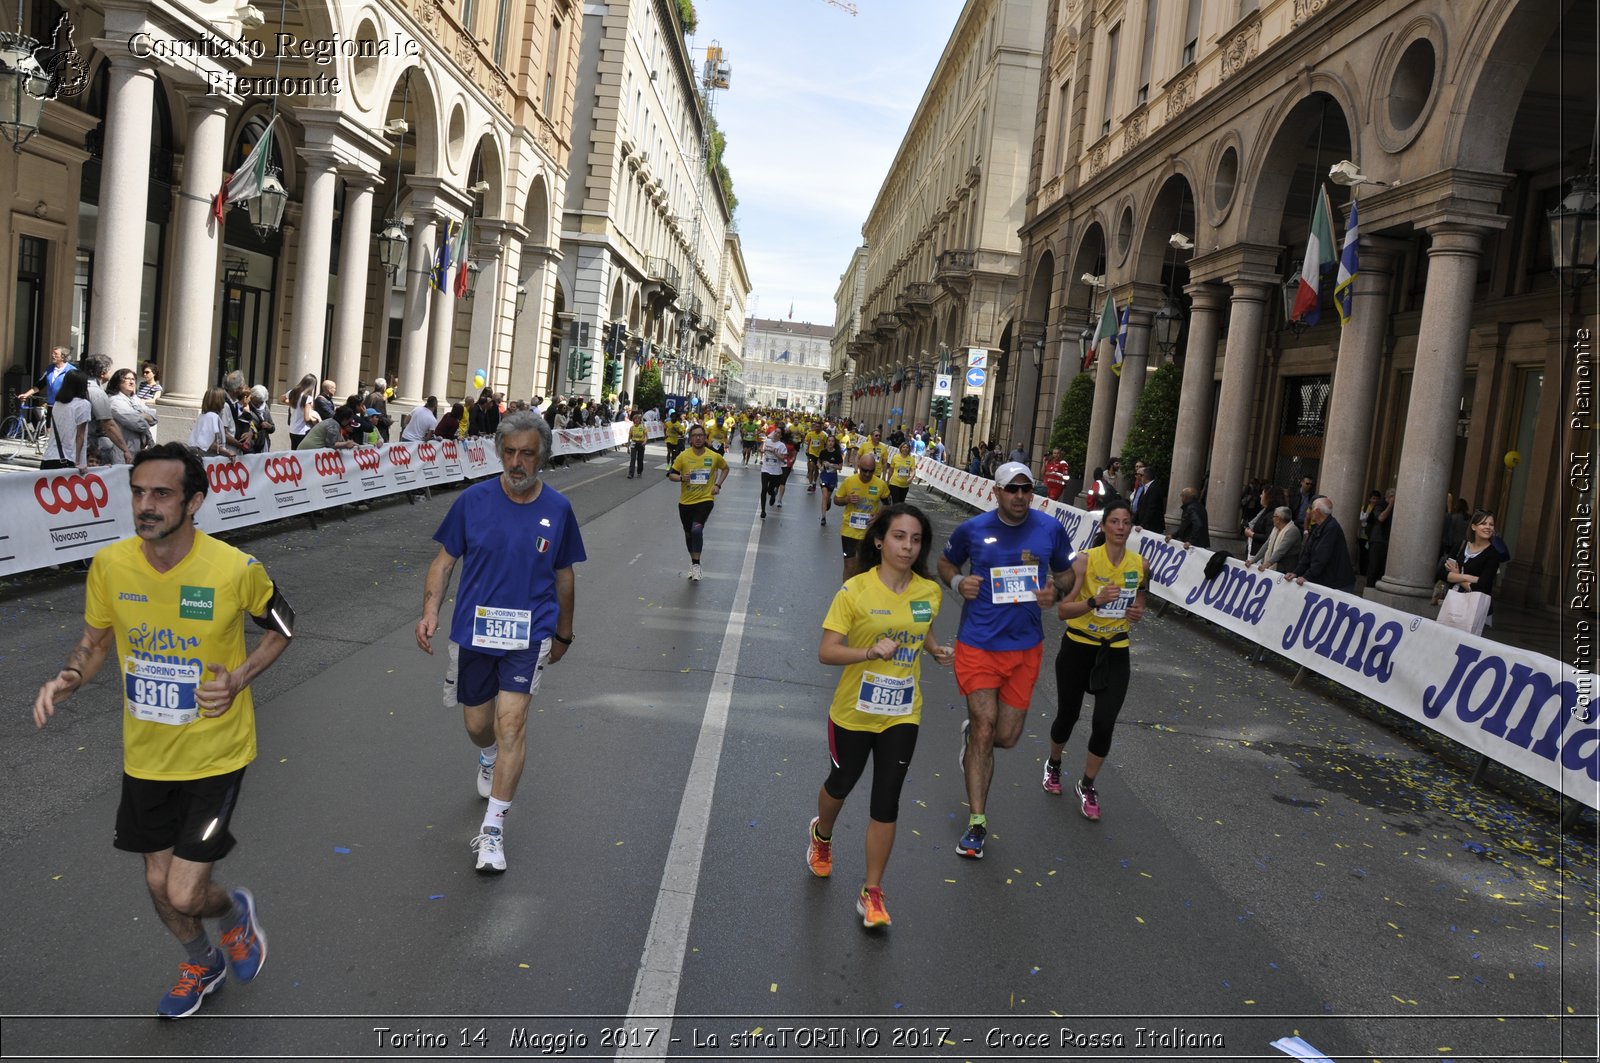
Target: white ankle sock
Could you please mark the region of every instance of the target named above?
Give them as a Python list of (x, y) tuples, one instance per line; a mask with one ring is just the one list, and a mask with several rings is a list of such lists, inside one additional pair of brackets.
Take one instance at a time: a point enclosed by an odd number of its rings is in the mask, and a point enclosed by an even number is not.
[(503, 831), (505, 819), (511, 806), (511, 802), (503, 801), (490, 797), (488, 801), (488, 806), (482, 824), (482, 828), (495, 827)]

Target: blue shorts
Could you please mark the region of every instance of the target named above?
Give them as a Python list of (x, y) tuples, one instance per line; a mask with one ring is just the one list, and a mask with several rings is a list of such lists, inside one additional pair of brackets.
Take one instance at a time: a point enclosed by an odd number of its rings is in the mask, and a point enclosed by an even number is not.
[(838, 478), (838, 472), (835, 470), (822, 471), (819, 475), (819, 481), (822, 486), (831, 490), (837, 488)]
[(523, 650), (510, 650), (501, 655), (488, 654), (465, 646), (459, 647), (459, 662), (457, 680), (457, 699), (463, 706), (476, 706), (493, 702), (498, 692), (536, 694), (543, 668), (549, 660), (552, 640), (547, 638)]

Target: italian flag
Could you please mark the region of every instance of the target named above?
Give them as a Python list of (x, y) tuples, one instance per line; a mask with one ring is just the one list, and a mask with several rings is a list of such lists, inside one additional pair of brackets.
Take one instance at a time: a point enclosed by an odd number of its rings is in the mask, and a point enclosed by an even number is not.
[(225, 209), (233, 204), (260, 195), (264, 187), (274, 130), (278, 118), (274, 115), (241, 165), (233, 174), (225, 176), (222, 187), (213, 199), (213, 218), (219, 222), (223, 219)]
[(453, 251), (453, 257), (455, 261), (454, 296), (459, 299), (467, 296), (469, 274), (468, 263), (468, 252), (470, 245), (470, 236), (471, 214), (470, 209), (457, 231)]
[(1320, 283), (1322, 274), (1331, 270), (1337, 262), (1333, 237), (1329, 202), (1325, 188), (1318, 187), (1305, 257), (1299, 276), (1299, 286), (1290, 315), (1291, 319), (1315, 326), (1320, 320)]

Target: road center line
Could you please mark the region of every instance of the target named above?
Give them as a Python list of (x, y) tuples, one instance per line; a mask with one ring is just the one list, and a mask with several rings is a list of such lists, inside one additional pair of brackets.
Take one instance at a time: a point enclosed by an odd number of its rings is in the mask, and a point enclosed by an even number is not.
[(760, 537), (760, 525), (752, 524), (735, 594), (675, 826), (630, 1003), (627, 1025), (646, 1019), (661, 1031), (650, 1045), (619, 1052), (615, 1058), (665, 1060), (670, 1044), (673, 1019), (701, 869), (706, 835), (745, 626)]

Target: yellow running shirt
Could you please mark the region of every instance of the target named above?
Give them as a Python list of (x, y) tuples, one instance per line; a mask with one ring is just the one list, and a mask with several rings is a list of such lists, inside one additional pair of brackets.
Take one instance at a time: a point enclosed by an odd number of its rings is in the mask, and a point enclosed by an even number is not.
[(643, 444), (647, 442), (648, 438), (648, 430), (644, 424), (640, 423), (631, 426), (629, 430), (629, 442), (635, 444)]
[(681, 475), (680, 505), (689, 505), (712, 500), (717, 471), (729, 469), (723, 456), (707, 448), (698, 457), (692, 449), (684, 449), (674, 460), (672, 469)]
[(856, 494), (856, 500), (845, 506), (845, 518), (841, 526), (841, 533), (844, 538), (859, 539), (863, 538), (872, 520), (889, 498), (888, 483), (880, 476), (875, 474), (870, 482), (864, 481), (858, 472), (843, 480), (835, 490), (834, 498), (843, 498)]
[(668, 420), (663, 424), (664, 438), (669, 445), (675, 446), (679, 444), (682, 433), (682, 425), (680, 421), (674, 420)]
[(889, 460), (890, 480), (891, 485), (897, 487), (909, 487), (916, 467), (916, 459), (914, 455), (900, 455), (897, 450)]
[(819, 430), (814, 429), (806, 433), (805, 440), (806, 453), (812, 458), (818, 455), (826, 438), (825, 434)]
[(836, 688), (828, 714), (836, 725), (857, 731), (880, 732), (897, 723), (919, 723), (922, 698), (920, 683), (921, 650), (941, 603), (940, 587), (931, 580), (913, 575), (904, 593), (897, 595), (884, 585), (877, 566), (848, 580), (837, 593), (821, 626), (844, 635), (849, 646), (865, 650), (887, 635), (900, 645), (892, 660), (870, 660), (846, 666)]
[(708, 421), (706, 428), (710, 443), (724, 443), (728, 434), (727, 429), (720, 419), (713, 418)]
[(1068, 637), (1078, 642), (1094, 645), (1105, 643), (1113, 647), (1125, 647), (1129, 645), (1126, 611), (1135, 599), (1136, 591), (1147, 581), (1143, 555), (1130, 548), (1126, 548), (1121, 565), (1113, 565), (1109, 560), (1105, 546), (1087, 550), (1085, 578), (1074, 596), (1077, 601), (1090, 601), (1108, 584), (1119, 588), (1120, 596), (1110, 603), (1093, 608), (1082, 616), (1066, 620)]
[(152, 780), (191, 780), (229, 773), (250, 764), (257, 754), (251, 688), (242, 689), (227, 712), (211, 719), (200, 715), (195, 703), (195, 688), (212, 677), (206, 666), (215, 663), (232, 671), (248, 658), (243, 630), (244, 616), (265, 614), (274, 586), (257, 559), (198, 530), (191, 551), (178, 565), (163, 574), (148, 564), (137, 537), (117, 542), (98, 550), (87, 578), (85, 620), (89, 627), (113, 630), (117, 657), (122, 672), (124, 769), (129, 776)]

